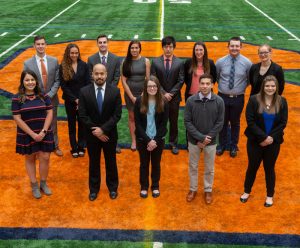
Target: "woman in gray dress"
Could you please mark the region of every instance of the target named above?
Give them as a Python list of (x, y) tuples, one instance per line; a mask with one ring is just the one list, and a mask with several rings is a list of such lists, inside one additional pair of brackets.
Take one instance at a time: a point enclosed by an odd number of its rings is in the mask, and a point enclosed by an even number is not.
[(150, 63), (149, 59), (145, 58), (146, 57), (141, 56), (141, 44), (139, 40), (134, 40), (130, 42), (128, 48), (127, 55), (124, 60), (121, 67), (121, 78), (123, 86), (125, 93), (124, 97), (125, 97), (126, 106), (128, 110), (128, 124), (130, 132), (131, 138), (131, 150), (136, 151), (135, 123), (134, 116), (134, 105), (137, 98), (142, 94), (145, 80), (150, 79)]

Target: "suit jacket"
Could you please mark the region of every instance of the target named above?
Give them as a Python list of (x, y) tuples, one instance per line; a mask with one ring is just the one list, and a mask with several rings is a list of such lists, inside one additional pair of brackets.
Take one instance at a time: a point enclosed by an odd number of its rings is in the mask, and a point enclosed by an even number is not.
[[(147, 124), (147, 114), (144, 114), (140, 112), (141, 102), (141, 97), (139, 97), (136, 101), (134, 109), (135, 123), (136, 128), (135, 132), (136, 136), (137, 139), (146, 143), (147, 144), (152, 140), (147, 136), (146, 132)], [(165, 136), (167, 132), (167, 125), (169, 113), (168, 103), (166, 102), (165, 101), (164, 110), (164, 111), (160, 113), (155, 112), (156, 137), (155, 135), (154, 139), (157, 143), (158, 142), (162, 140)]]
[(275, 115), (275, 119), (271, 131), (269, 135), (266, 134), (265, 129), (264, 119), (262, 114), (258, 112), (259, 105), (257, 99), (257, 95), (250, 96), (250, 98), (246, 108), (246, 113), (247, 127), (245, 131), (245, 135), (251, 140), (255, 141), (259, 144), (267, 138), (267, 136), (271, 136), (276, 143), (281, 144), (283, 141), (283, 137), (284, 133), (283, 131), (286, 126), (288, 118), (288, 108), (286, 99), (283, 96), (280, 109)]
[(78, 112), (79, 110), (79, 117), (84, 124), (87, 131), (87, 142), (94, 142), (99, 141), (98, 138), (93, 135), (91, 128), (94, 127), (99, 127), (103, 130), (104, 134), (109, 137), (109, 142), (116, 142), (118, 137), (117, 130), (117, 124), (121, 117), (122, 111), (122, 105), (120, 91), (118, 88), (107, 83), (106, 84), (106, 88), (104, 94), (104, 98), (101, 116), (99, 113), (94, 85), (94, 82), (82, 88), (80, 92), (79, 105)]
[(66, 101), (71, 102), (75, 102), (76, 99), (79, 99), (79, 93), (81, 88), (89, 84), (90, 84), (90, 76), (88, 67), (86, 63), (81, 60), (78, 60), (77, 68), (77, 72), (75, 73), (74, 74), (72, 79), (67, 81), (65, 81), (63, 77), (62, 67), (60, 64), (59, 70), (59, 74), (61, 85), (61, 86), (63, 93), (62, 98)]
[[(120, 58), (112, 53), (108, 52), (107, 65), (106, 63), (107, 73), (107, 77), (106, 82), (115, 86), (117, 86), (119, 81), (120, 75)], [(100, 58), (99, 52), (98, 52), (93, 55), (89, 57), (87, 63), (89, 67), (90, 75), (92, 75), (93, 66), (96, 64), (97, 64), (101, 63)]]
[(34, 72), (37, 76), (39, 85), (43, 93), (47, 94), (51, 99), (53, 107), (54, 106), (58, 106), (59, 102), (57, 94), (57, 92), (60, 86), (59, 75), (59, 67), (58, 60), (54, 57), (46, 55), (47, 63), (47, 80), (46, 89), (44, 89), (44, 85), (43, 83), (41, 74), (36, 60), (36, 56), (34, 56), (24, 62), (24, 70), (28, 70), (28, 69)]
[[(185, 61), (184, 68), (184, 81), (186, 85), (185, 98), (188, 99), (186, 98), (190, 95), (189, 93), (192, 82), (193, 73), (190, 73), (189, 71), (192, 63), (192, 59), (188, 59)], [(210, 73), (213, 78), (213, 83), (215, 83), (217, 78), (216, 67), (213, 60), (209, 59)]]
[(275, 76), (278, 81), (279, 88), (278, 90), (279, 96), (283, 93), (285, 81), (284, 77), (284, 73), (281, 66), (280, 66), (272, 61), (270, 66), (267, 72), (262, 77), (259, 73), (261, 65), (261, 63), (253, 64), (250, 69), (249, 74), (249, 79), (251, 86), (251, 91), (250, 95), (258, 94), (260, 90), (262, 83), (263, 80), (266, 76), (271, 75)]
[(181, 96), (180, 91), (183, 85), (184, 79), (184, 65), (182, 60), (173, 55), (173, 57), (171, 67), (168, 75), (167, 75), (164, 64), (164, 57), (162, 56), (153, 59), (151, 67), (151, 74), (155, 75), (158, 78), (162, 88), (162, 92), (165, 93), (165, 92), (174, 94), (172, 100), (180, 102), (181, 100)]

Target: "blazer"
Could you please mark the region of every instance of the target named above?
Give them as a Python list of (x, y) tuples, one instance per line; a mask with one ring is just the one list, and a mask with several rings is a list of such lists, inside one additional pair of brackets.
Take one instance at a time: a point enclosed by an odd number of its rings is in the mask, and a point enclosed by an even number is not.
[(33, 57), (29, 59), (24, 62), (24, 70), (29, 70), (34, 71), (38, 78), (38, 81), (41, 91), (46, 94), (51, 98), (52, 105), (54, 106), (58, 106), (59, 102), (57, 94), (57, 92), (60, 86), (59, 75), (59, 67), (58, 60), (54, 57), (46, 55), (47, 63), (47, 85), (46, 83), (47, 88), (45, 90), (43, 84), (42, 77), (40, 73), (38, 65), (36, 60), (36, 56), (34, 55)]
[(81, 60), (78, 60), (77, 68), (77, 72), (75, 73), (74, 74), (72, 79), (67, 81), (65, 81), (63, 77), (62, 67), (60, 64), (59, 71), (59, 76), (61, 84), (61, 88), (63, 92), (62, 97), (65, 101), (71, 102), (75, 102), (76, 99), (79, 99), (79, 93), (81, 88), (89, 84), (90, 84), (90, 76), (88, 67), (86, 63)]
[[(257, 142), (258, 144), (265, 140), (268, 136), (265, 132), (265, 128), (263, 115), (258, 112), (259, 105), (257, 99), (257, 95), (252, 95), (249, 100), (246, 109), (246, 115), (247, 127), (245, 131), (245, 135), (251, 140)], [(269, 136), (271, 136), (276, 143), (281, 144), (283, 141), (283, 137), (284, 133), (283, 131), (286, 126), (288, 118), (288, 108), (286, 99), (283, 97), (281, 97), (282, 101), (281, 102), (280, 110), (275, 115), (275, 119)]]
[(271, 75), (275, 76), (278, 81), (279, 88), (278, 90), (279, 96), (283, 93), (285, 81), (284, 77), (284, 73), (281, 66), (280, 66), (272, 61), (271, 60), (271, 64), (267, 72), (262, 76), (259, 73), (261, 65), (261, 63), (253, 64), (250, 69), (249, 74), (249, 79), (251, 86), (251, 91), (250, 95), (258, 94), (260, 90), (262, 83), (263, 80), (266, 76)]
[[(107, 70), (107, 77), (106, 82), (115, 86), (117, 86), (119, 81), (120, 75), (120, 58), (112, 53), (108, 52), (107, 62), (106, 66)], [(97, 64), (101, 63), (100, 58), (99, 52), (98, 52), (93, 55), (89, 57), (87, 63), (89, 68), (90, 74), (91, 76), (92, 74), (93, 67), (96, 63)]]
[[(135, 132), (137, 140), (144, 142), (147, 144), (152, 140), (147, 136), (146, 132), (147, 124), (147, 114), (144, 114), (140, 112), (141, 102), (141, 97), (139, 97), (136, 101), (134, 108), (135, 124), (136, 128)], [(169, 103), (165, 102), (164, 107), (164, 111), (160, 113), (155, 112), (156, 137), (155, 135), (154, 140), (157, 142), (163, 140), (167, 132), (167, 124), (169, 113), (169, 109), (168, 104)]]
[(173, 55), (172, 63), (171, 66), (169, 74), (166, 73), (164, 63), (164, 57), (162, 56), (153, 59), (151, 67), (151, 73), (159, 79), (160, 84), (162, 88), (162, 92), (165, 93), (165, 92), (174, 94), (172, 100), (180, 102), (181, 100), (181, 96), (180, 91), (183, 85), (184, 79), (184, 65), (182, 60)]
[(109, 142), (116, 142), (118, 138), (117, 128), (117, 124), (121, 117), (122, 111), (122, 104), (121, 99), (120, 90), (116, 87), (107, 83), (105, 88), (103, 105), (101, 116), (99, 113), (94, 85), (94, 82), (80, 89), (79, 108), (78, 106), (79, 117), (84, 125), (87, 131), (87, 142), (94, 142), (99, 141), (98, 138), (93, 135), (91, 128), (94, 127), (99, 127), (103, 130), (104, 134), (109, 137)]
[[(186, 100), (189, 95), (190, 88), (192, 83), (192, 79), (193, 73), (190, 73), (189, 71), (192, 63), (192, 59), (190, 58), (191, 59), (187, 59), (184, 64), (184, 81), (186, 85), (185, 98), (186, 98)], [(216, 67), (213, 60), (209, 59), (210, 73), (213, 78), (213, 83), (215, 83), (217, 78)]]

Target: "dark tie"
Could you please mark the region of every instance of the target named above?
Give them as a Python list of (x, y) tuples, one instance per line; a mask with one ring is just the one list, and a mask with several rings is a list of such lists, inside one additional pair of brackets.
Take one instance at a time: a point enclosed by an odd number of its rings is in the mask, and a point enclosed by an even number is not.
[(203, 97), (202, 100), (203, 103), (207, 103), (206, 102), (208, 99), (209, 98)]
[(106, 57), (104, 56), (102, 56), (102, 62), (100, 62), (104, 65), (106, 65)]
[(230, 76), (229, 79), (229, 89), (233, 89), (234, 85), (235, 68), (235, 58), (232, 57), (231, 60)]
[(170, 68), (170, 59), (166, 59), (166, 69), (165, 67), (167, 75), (169, 74)]
[(101, 114), (102, 110), (103, 101), (102, 94), (101, 89), (102, 91), (102, 87), (98, 87), (97, 92), (98, 90), (97, 95), (97, 101), (99, 113)]

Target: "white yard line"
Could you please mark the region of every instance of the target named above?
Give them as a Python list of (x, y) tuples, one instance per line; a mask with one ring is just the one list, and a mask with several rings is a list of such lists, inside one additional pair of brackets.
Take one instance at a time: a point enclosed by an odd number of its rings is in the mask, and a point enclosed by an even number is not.
[(213, 36), (214, 41), (215, 40), (218, 40), (218, 37), (217, 36)]
[(270, 36), (266, 36), (266, 37), (268, 40), (272, 40), (274, 39)]
[(86, 36), (86, 34), (82, 34), (81, 37), (81, 38), (85, 38)]
[(296, 40), (300, 42), (300, 39), (295, 35), (291, 32), (276, 21), (253, 4), (250, 1), (246, 0), (245, 1), (245, 2), (252, 6), (255, 9), (271, 21), (280, 28), (295, 39)]
[(0, 35), (2, 37), (8, 34), (8, 32), (5, 32)]
[(187, 40), (191, 40), (192, 39), (191, 36), (186, 36)]
[(139, 37), (140, 36), (136, 34), (135, 36), (134, 34), (134, 39), (138, 39)]
[(111, 34), (109, 34), (108, 37), (108, 39), (111, 39), (113, 35)]
[(160, 39), (162, 40), (164, 36), (164, 0), (161, 0), (161, 11), (160, 26)]
[(53, 37), (59, 37), (61, 34), (62, 33), (58, 33)]
[(31, 33), (16, 43), (0, 54), (0, 58), (4, 55), (10, 51), (14, 48), (22, 43), (30, 37), (32, 37), (35, 33), (39, 31), (45, 27), (54, 20), (65, 12), (71, 8), (79, 2), (81, 1), (79, 0), (78, 0), (60, 12), (55, 16), (42, 25)]
[(245, 37), (244, 36), (240, 36), (241, 41), (242, 40), (245, 40)]

